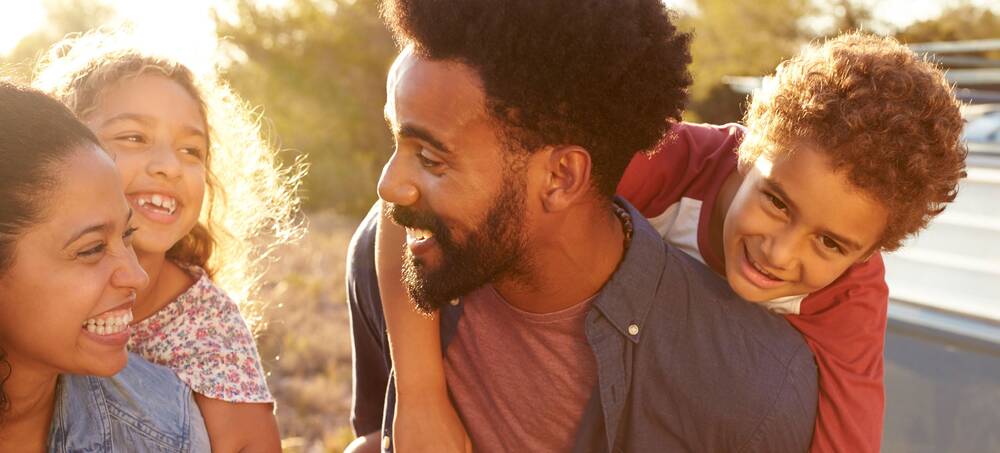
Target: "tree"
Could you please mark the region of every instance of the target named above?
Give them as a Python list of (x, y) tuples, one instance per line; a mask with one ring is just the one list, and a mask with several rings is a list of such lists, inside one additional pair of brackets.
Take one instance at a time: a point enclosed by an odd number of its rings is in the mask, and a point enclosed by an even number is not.
[(29, 81), (33, 66), (39, 54), (68, 34), (86, 31), (106, 23), (113, 15), (112, 10), (106, 5), (94, 0), (43, 0), (47, 17), (43, 27), (24, 37), (6, 57), (0, 57), (0, 66), (4, 67), (4, 75), (11, 77), (17, 81), (24, 83)]
[(264, 115), (271, 123), (281, 146), (306, 155), (310, 170), (303, 184), (306, 204), (309, 208), (333, 207), (342, 213), (362, 215), (376, 198), (375, 187), (381, 167), (391, 152), (393, 144), (385, 126), (382, 110), (385, 99), (385, 76), (396, 52), (392, 39), (379, 17), (375, 0), (293, 0), (283, 9), (262, 8), (250, 0), (239, 0), (235, 19), (217, 19), (219, 34), (227, 42), (232, 62), (225, 73), (232, 86), (253, 104), (265, 106)]

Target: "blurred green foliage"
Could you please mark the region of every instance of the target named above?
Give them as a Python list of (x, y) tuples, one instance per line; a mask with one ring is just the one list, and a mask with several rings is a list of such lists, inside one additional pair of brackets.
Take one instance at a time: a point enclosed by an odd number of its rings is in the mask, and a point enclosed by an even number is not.
[(96, 0), (42, 0), (46, 13), (46, 19), (42, 27), (27, 35), (5, 56), (0, 55), (0, 75), (25, 84), (30, 80), (32, 66), (40, 53), (69, 33), (83, 32), (104, 25), (113, 15), (113, 11), (106, 5)]
[(359, 216), (364, 214), (376, 198), (375, 187), (380, 169), (392, 150), (392, 141), (384, 123), (385, 75), (396, 52), (395, 45), (379, 17), (376, 0), (291, 0), (287, 7), (278, 10), (258, 7), (251, 0), (238, 0), (236, 21), (219, 20), (218, 29), (233, 59), (225, 75), (233, 87), (253, 104), (263, 106), (264, 117), (271, 122), (280, 146), (306, 155), (310, 170), (303, 186), (306, 207), (311, 209), (331, 207), (342, 213)]
[[(376, 197), (375, 188), (381, 166), (391, 153), (392, 142), (381, 115), (385, 97), (384, 78), (397, 49), (378, 15), (378, 0), (288, 0), (279, 7), (265, 6), (254, 0), (234, 0), (235, 14), (218, 15), (217, 23), (227, 61), (222, 65), (229, 83), (252, 104), (260, 106), (270, 135), (290, 159), (304, 154), (311, 169), (302, 186), (307, 210), (332, 208), (343, 214), (357, 217), (364, 213)], [(893, 33), (905, 42), (1000, 38), (1000, 16), (960, 0), (950, 5), (938, 19), (919, 22), (899, 31), (873, 18), (869, 0), (694, 0), (696, 13), (678, 16), (681, 28), (694, 32), (692, 73), (695, 81), (686, 120), (720, 123), (739, 120), (746, 97), (731, 90), (723, 81), (724, 75), (757, 76), (766, 74), (810, 40), (857, 28)], [(68, 32), (85, 30), (105, 22), (113, 13), (98, 0), (43, 0), (50, 13), (46, 27), (26, 37), (10, 55), (0, 61), (17, 78), (26, 78), (34, 55)]]

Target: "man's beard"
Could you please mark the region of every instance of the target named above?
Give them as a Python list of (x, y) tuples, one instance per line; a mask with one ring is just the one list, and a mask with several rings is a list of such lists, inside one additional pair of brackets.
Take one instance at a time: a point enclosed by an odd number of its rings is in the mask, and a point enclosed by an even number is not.
[(523, 231), (523, 220), (525, 216), (525, 187), (523, 171), (510, 170), (504, 175), (500, 193), (493, 201), (484, 219), (469, 233), (461, 244), (454, 241), (451, 232), (437, 216), (429, 212), (418, 212), (411, 208), (388, 204), (387, 213), (394, 221), (403, 226), (431, 231), (441, 252), (441, 263), (433, 269), (406, 249), (402, 271), (402, 280), (409, 296), (419, 310), (428, 313), (459, 297), (502, 277), (516, 275), (523, 272), (527, 264), (525, 260), (525, 239)]

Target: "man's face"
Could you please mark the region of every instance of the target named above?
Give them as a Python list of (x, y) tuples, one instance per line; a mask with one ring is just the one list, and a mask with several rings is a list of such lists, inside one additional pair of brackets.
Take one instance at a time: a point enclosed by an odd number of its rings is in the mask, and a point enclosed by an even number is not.
[(405, 49), (394, 64), (388, 77), (385, 115), (396, 141), (395, 152), (383, 169), (378, 189), (379, 195), (388, 205), (389, 216), (407, 231), (403, 275), (407, 291), (421, 309), (430, 310), (496, 279), (523, 271), (525, 243), (525, 187), (524, 162), (508, 150), (485, 106), (485, 98), (477, 73), (461, 63), (431, 60), (414, 55)]

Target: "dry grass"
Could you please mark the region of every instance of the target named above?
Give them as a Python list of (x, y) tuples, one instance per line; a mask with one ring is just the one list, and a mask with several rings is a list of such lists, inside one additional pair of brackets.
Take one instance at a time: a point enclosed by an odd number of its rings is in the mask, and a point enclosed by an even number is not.
[(350, 333), (344, 285), (345, 255), (348, 243), (359, 220), (342, 217), (330, 212), (317, 212), (309, 215), (309, 232), (303, 240), (280, 251), (276, 262), (266, 275), (260, 296), (268, 305), (263, 312), (265, 327), (258, 336), (258, 344), (270, 387), (277, 401), (277, 414), (286, 452), (340, 452), (353, 437), (349, 427), (351, 381)]

